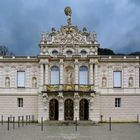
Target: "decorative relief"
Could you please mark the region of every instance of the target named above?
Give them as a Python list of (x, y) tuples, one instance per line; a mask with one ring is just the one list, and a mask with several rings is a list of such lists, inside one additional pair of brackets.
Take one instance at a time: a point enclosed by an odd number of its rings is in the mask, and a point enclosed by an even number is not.
[(43, 93), (42, 97), (44, 108), (44, 110), (47, 110), (48, 96), (47, 93)]
[(48, 85), (47, 88), (48, 91), (58, 91), (59, 89), (59, 85)]
[(64, 85), (63, 89), (66, 91), (74, 91), (75, 90), (75, 86), (73, 85)]
[[(80, 33), (75, 30), (77, 29), (71, 28), (73, 27), (67, 28), (63, 27), (63, 31), (61, 28), (61, 32), (57, 32), (57, 34), (56, 35), (52, 37), (52, 43), (57, 44), (89, 44), (89, 42), (87, 42), (86, 37), (81, 35)], [(71, 33), (66, 33), (69, 31)]]
[(89, 85), (80, 85), (79, 88), (80, 91), (90, 91), (91, 90), (91, 86)]

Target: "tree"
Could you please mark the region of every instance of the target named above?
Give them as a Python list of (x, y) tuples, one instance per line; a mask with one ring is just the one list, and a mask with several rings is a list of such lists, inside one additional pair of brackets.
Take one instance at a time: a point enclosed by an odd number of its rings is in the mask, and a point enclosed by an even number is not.
[(115, 55), (115, 54), (111, 49), (103, 48), (99, 48), (98, 50), (98, 54), (101, 55)]
[(140, 57), (140, 52), (139, 51), (137, 52), (133, 52), (128, 55), (139, 55)]
[(0, 56), (11, 56), (15, 54), (12, 52), (10, 52), (9, 48), (3, 45), (0, 45)]

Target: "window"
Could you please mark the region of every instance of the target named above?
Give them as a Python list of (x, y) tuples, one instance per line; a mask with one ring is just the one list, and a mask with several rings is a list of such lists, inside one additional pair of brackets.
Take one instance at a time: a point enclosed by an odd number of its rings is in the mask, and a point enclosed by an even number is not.
[(88, 68), (85, 66), (81, 66), (79, 70), (79, 84), (88, 84)]
[(72, 55), (73, 52), (70, 50), (69, 50), (65, 53), (68, 55)]
[(52, 53), (54, 56), (58, 55), (58, 51), (57, 50), (53, 50)]
[(57, 66), (53, 66), (51, 69), (51, 84), (59, 84), (59, 68)]
[(17, 101), (18, 107), (23, 107), (23, 98), (17, 98)]
[(17, 74), (17, 87), (21, 88), (25, 87), (25, 71), (18, 71)]
[(81, 55), (84, 56), (88, 53), (84, 50), (81, 50)]
[(121, 107), (121, 98), (115, 98), (115, 107)]
[(114, 78), (114, 87), (117, 88), (121, 88), (122, 84), (122, 75), (121, 71), (114, 71), (114, 76), (113, 74)]

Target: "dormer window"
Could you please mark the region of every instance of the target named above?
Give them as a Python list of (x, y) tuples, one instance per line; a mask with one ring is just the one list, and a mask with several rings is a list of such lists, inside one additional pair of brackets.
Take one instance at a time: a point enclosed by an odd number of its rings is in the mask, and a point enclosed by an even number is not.
[(80, 50), (82, 51), (80, 52), (82, 56), (84, 56), (88, 53), (84, 50)]
[(71, 56), (73, 52), (70, 50), (69, 50), (65, 53), (70, 56), (70, 54)]
[(58, 55), (58, 51), (57, 50), (53, 50), (52, 53), (54, 56)]

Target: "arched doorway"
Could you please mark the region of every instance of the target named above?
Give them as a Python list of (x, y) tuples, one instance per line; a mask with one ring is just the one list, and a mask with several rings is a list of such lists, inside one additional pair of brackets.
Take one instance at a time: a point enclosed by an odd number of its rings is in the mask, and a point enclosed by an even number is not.
[(79, 116), (80, 120), (88, 120), (89, 118), (89, 103), (87, 99), (82, 99), (79, 104)]
[(68, 98), (65, 102), (64, 106), (66, 107), (64, 107), (65, 111), (64, 116), (65, 120), (73, 120), (74, 114), (74, 109), (72, 108), (74, 108), (73, 104), (73, 100), (69, 99)]
[(58, 120), (58, 101), (55, 99), (51, 99), (49, 103), (49, 119), (52, 120)]

